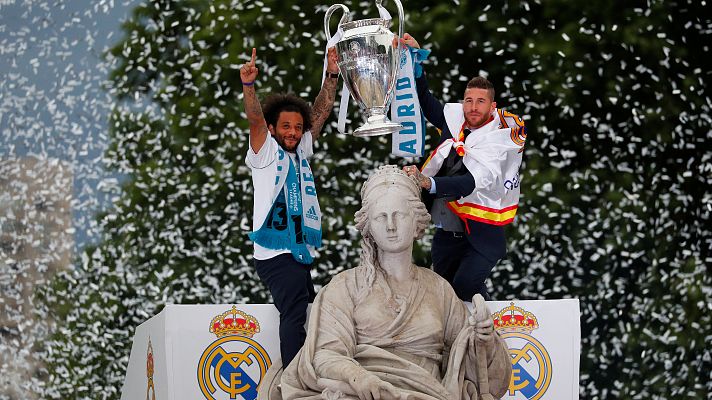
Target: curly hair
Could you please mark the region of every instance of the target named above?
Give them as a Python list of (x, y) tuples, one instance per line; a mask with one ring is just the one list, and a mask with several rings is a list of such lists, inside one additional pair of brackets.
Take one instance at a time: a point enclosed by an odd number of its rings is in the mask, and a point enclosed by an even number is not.
[(276, 126), (281, 112), (296, 112), (300, 113), (303, 119), (303, 129), (305, 132), (311, 129), (312, 125), (311, 120), (311, 107), (308, 103), (292, 93), (276, 93), (268, 96), (264, 101), (262, 105), (263, 113), (266, 121), (268, 125)]

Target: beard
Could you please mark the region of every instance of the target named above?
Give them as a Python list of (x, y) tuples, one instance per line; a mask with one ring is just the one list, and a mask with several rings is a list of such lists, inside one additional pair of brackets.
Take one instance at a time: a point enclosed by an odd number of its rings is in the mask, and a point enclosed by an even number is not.
[(286, 139), (287, 138), (278, 136), (274, 135), (275, 139), (282, 148), (286, 151), (290, 152), (294, 152), (299, 144), (301, 140), (297, 140), (293, 145), (288, 144)]
[(468, 114), (466, 117), (466, 121), (470, 128), (478, 128), (485, 124), (489, 119), (490, 118), (490, 114), (489, 113), (485, 113), (485, 114), (476, 115), (472, 114)]

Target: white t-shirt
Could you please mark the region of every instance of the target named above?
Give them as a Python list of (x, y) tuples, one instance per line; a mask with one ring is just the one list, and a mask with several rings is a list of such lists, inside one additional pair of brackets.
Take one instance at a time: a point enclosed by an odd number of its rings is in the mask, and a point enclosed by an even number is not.
[[(255, 153), (250, 145), (246, 158), (246, 164), (251, 170), (254, 192), (253, 219), (253, 232), (261, 228), (271, 209), (273, 200), (274, 183), (277, 177), (277, 153), (280, 147), (273, 135), (269, 134), (259, 152)], [(266, 260), (281, 254), (290, 253), (289, 249), (270, 250), (254, 242), (254, 258), (258, 260)], [(307, 131), (303, 135), (298, 146), (304, 153), (307, 158), (313, 156), (313, 141), (311, 132)], [(314, 258), (316, 254), (314, 247), (308, 245), (309, 252)], [(296, 153), (287, 153), (296, 163)]]

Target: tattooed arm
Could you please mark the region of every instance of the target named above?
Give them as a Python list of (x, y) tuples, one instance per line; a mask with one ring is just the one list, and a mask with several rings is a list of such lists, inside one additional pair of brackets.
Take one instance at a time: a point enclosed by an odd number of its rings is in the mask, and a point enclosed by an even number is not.
[(257, 154), (266, 141), (268, 133), (267, 125), (262, 111), (260, 103), (255, 92), (254, 83), (257, 77), (258, 71), (255, 65), (256, 55), (256, 49), (253, 47), (251, 60), (243, 65), (240, 70), (240, 75), (243, 86), (243, 97), (245, 109), (248, 120), (250, 132), (250, 147)]
[[(312, 109), (312, 137), (315, 142), (320, 135), (323, 125), (330, 114), (335, 100), (338, 78), (329, 77), (328, 74), (317, 97), (314, 102)], [(327, 73), (335, 74), (338, 74), (337, 57), (335, 46), (328, 49), (327, 64)]]

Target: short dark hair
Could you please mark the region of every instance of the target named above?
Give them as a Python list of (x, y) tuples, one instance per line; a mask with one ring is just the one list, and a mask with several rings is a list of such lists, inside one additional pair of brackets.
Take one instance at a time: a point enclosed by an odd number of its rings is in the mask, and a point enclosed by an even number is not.
[(493, 84), (483, 76), (478, 76), (471, 79), (467, 84), (466, 88), (469, 89), (471, 88), (486, 89), (491, 97), (491, 100), (494, 100), (495, 96), (495, 90)]
[(266, 121), (268, 125), (276, 126), (281, 112), (296, 112), (300, 113), (303, 119), (303, 129), (305, 132), (311, 129), (311, 108), (309, 104), (297, 96), (293, 94), (276, 93), (268, 96), (264, 101), (262, 105), (263, 113)]

